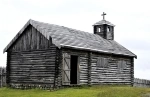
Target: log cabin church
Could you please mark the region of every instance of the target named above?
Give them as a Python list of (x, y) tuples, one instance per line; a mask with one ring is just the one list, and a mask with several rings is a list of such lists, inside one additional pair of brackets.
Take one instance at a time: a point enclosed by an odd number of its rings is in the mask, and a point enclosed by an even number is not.
[(103, 15), (103, 20), (96, 22), (93, 26), (93, 33), (90, 33), (62, 26), (51, 24), (41, 22), (30, 19), (5, 48), (3, 52), (7, 52), (7, 68), (6, 66), (7, 74), (7, 78), (6, 82), (9, 86), (17, 88), (18, 87), (29, 86), (52, 87), (57, 87), (75, 85), (84, 85), (107, 84), (120, 84), (133, 85), (134, 75), (134, 60), (137, 56), (133, 53), (118, 43), (114, 39), (114, 25), (110, 22), (104, 19), (104, 12)]

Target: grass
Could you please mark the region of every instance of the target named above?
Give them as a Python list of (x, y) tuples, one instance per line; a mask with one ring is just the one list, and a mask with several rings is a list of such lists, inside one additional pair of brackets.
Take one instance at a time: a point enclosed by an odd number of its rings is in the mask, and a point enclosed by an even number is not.
[[(150, 93), (150, 88), (140, 88), (124, 86), (108, 86), (104, 85), (106, 86), (100, 86), (84, 87), (78, 87), (61, 89), (56, 91), (53, 91), (51, 92), (47, 90), (34, 89), (24, 90), (14, 89), (3, 87), (5, 88), (0, 88), (0, 97), (144, 97), (141, 95), (148, 93)], [(146, 97), (148, 97), (147, 95)]]

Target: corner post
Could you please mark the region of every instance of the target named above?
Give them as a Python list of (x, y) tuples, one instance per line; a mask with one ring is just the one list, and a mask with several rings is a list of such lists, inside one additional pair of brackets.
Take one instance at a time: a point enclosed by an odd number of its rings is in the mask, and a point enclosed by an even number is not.
[(10, 52), (7, 52), (7, 59), (6, 72), (6, 85), (9, 86), (10, 86)]
[(88, 85), (91, 85), (91, 57), (92, 53), (90, 52), (88, 52)]
[(131, 58), (131, 86), (134, 86), (134, 58)]

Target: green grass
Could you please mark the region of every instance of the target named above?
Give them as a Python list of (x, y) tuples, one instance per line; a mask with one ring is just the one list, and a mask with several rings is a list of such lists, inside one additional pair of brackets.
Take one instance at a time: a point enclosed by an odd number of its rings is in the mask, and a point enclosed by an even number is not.
[(106, 86), (98, 86), (86, 87), (82, 87), (66, 88), (55, 91), (51, 91), (51, 92), (47, 90), (34, 89), (24, 90), (15, 89), (7, 88), (0, 88), (0, 97), (142, 97), (143, 94), (150, 93), (150, 88), (139, 88), (124, 86), (108, 86), (104, 85)]

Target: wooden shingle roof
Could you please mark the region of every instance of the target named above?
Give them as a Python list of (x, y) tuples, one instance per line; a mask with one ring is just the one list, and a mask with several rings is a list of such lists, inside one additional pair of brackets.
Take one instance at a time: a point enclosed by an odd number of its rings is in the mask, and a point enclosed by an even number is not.
[(3, 52), (6, 52), (9, 48), (17, 39), (23, 32), (29, 24), (30, 25), (31, 25), (35, 28), (44, 36), (49, 40), (51, 36), (53, 44), (55, 44), (58, 48), (65, 47), (69, 47), (73, 48), (86, 50), (99, 52), (106, 53), (121, 55), (130, 56), (132, 57), (136, 57), (137, 56), (130, 51), (115, 41), (113, 40), (107, 40), (103, 38), (98, 35), (82, 31), (77, 30), (62, 26), (40, 22), (33, 20), (30, 19), (25, 25), (12, 40), (5, 48)]

